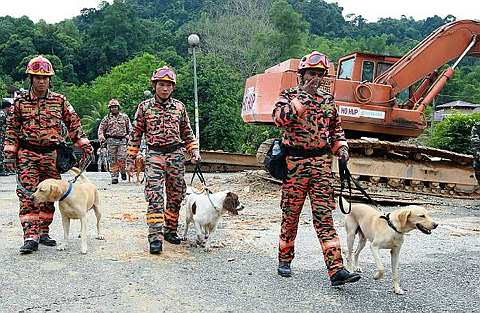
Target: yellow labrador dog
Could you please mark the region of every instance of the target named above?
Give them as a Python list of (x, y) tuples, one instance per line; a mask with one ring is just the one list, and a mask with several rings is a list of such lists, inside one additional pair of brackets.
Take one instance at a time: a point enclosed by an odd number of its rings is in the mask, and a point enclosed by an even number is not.
[[(358, 261), (359, 255), (368, 240), (377, 268), (373, 278), (377, 280), (383, 278), (384, 274), (384, 266), (381, 261), (379, 254), (379, 249), (391, 249), (391, 261), (393, 281), (393, 289), (396, 294), (405, 294), (399, 284), (399, 255), (400, 249), (404, 240), (404, 234), (416, 229), (420, 230), (423, 234), (431, 234), (431, 231), (439, 225), (432, 220), (425, 208), (417, 205), (411, 205), (394, 211), (385, 215), (369, 205), (357, 203), (352, 203), (352, 209), (350, 214), (346, 215), (345, 220), (345, 224), (347, 235), (347, 245), (348, 249), (347, 266), (350, 270), (354, 271), (361, 272)], [(352, 260), (353, 247), (356, 234), (360, 238)]]
[[(69, 237), (70, 219), (80, 219), (81, 223), (81, 254), (87, 254), (87, 212), (93, 208), (97, 221), (97, 239), (103, 240), (104, 236), (102, 235), (100, 223), (101, 215), (99, 204), (99, 195), (96, 186), (87, 178), (81, 173), (78, 181), (73, 184), (65, 180), (53, 179), (46, 179), (39, 184), (33, 196), (35, 202), (54, 202), (59, 201), (59, 205), (64, 231), (64, 241), (57, 246), (57, 250), (65, 250), (67, 247), (67, 242)], [(77, 168), (72, 168), (71, 171), (74, 175), (78, 175), (81, 171)]]

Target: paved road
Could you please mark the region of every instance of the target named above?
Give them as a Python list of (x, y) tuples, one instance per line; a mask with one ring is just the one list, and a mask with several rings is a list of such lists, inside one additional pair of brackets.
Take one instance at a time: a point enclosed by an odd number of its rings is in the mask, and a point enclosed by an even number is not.
[[(379, 281), (373, 281), (374, 263), (368, 248), (362, 253), (363, 279), (357, 283), (336, 290), (329, 286), (318, 242), (315, 238), (308, 210), (304, 210), (296, 246), (297, 256), (293, 264), (294, 275), (290, 279), (276, 276), (276, 247), (280, 216), (277, 206), (280, 193), (277, 186), (255, 180), (242, 173), (207, 175), (207, 181), (215, 187), (239, 192), (246, 208), (240, 216), (225, 216), (214, 238), (214, 250), (209, 253), (191, 246), (188, 241), (180, 246), (167, 245), (161, 256), (150, 256), (146, 251), (146, 227), (143, 220), (145, 205), (140, 186), (123, 183), (112, 187), (106, 174), (88, 173), (89, 177), (98, 184), (103, 200), (104, 220), (107, 241), (94, 240), (94, 214), (89, 217), (89, 251), (87, 255), (79, 254), (79, 239), (71, 239), (69, 250), (60, 252), (50, 247), (42, 247), (36, 254), (21, 256), (17, 251), (22, 242), (13, 177), (0, 177), (0, 312), (200, 312), (204, 311), (221, 312), (473, 312), (480, 312), (480, 212), (472, 201), (456, 201), (433, 198), (427, 199), (439, 204), (428, 208), (441, 225), (430, 237), (414, 230), (406, 239), (401, 254), (401, 285), (408, 293), (403, 296), (394, 295), (391, 289), (391, 276), (388, 252), (381, 252), (386, 265), (386, 279)], [(57, 239), (62, 232), (61, 222), (57, 213), (50, 233)], [(341, 216), (335, 216), (340, 234), (345, 239)], [(79, 222), (73, 222), (73, 233), (78, 234)], [(193, 229), (188, 238), (194, 238)]]

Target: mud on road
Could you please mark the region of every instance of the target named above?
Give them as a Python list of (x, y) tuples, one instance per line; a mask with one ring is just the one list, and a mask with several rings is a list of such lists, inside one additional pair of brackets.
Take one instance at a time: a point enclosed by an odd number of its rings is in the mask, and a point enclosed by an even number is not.
[[(146, 239), (147, 229), (144, 219), (146, 204), (141, 186), (124, 182), (111, 186), (108, 173), (87, 173), (88, 177), (97, 184), (102, 199), (103, 219), (106, 241), (95, 240), (95, 220), (93, 212), (89, 214), (87, 255), (80, 255), (79, 222), (73, 221), (68, 251), (58, 251), (53, 247), (40, 246), (40, 250), (31, 255), (19, 255), (18, 250), (22, 243), (22, 233), (18, 218), (18, 202), (15, 193), (15, 180), (13, 176), (0, 178), (0, 312), (116, 312), (128, 310), (134, 312), (309, 312), (319, 311), (342, 312), (472, 312), (480, 310), (480, 285), (477, 278), (480, 268), (480, 203), (474, 200), (458, 200), (439, 197), (418, 197), (428, 203), (427, 207), (440, 226), (429, 237), (416, 230), (406, 236), (400, 258), (400, 278), (407, 295), (397, 296), (391, 291), (391, 272), (388, 251), (382, 251), (381, 255), (386, 267), (386, 277), (379, 282), (372, 279), (375, 268), (369, 248), (361, 253), (362, 279), (358, 283), (335, 289), (330, 287), (318, 241), (313, 230), (308, 200), (301, 217), (296, 247), (296, 258), (292, 264), (294, 275), (290, 278), (279, 277), (276, 273), (277, 244), (281, 213), (279, 208), (280, 186), (261, 179), (249, 172), (204, 175), (213, 191), (228, 189), (238, 193), (245, 208), (238, 216), (224, 215), (213, 238), (213, 248), (210, 253), (194, 246), (194, 229), (190, 230), (187, 241), (178, 246), (166, 244), (160, 256), (149, 255)], [(53, 238), (60, 239), (63, 234), (60, 216), (57, 211), (50, 231)], [(344, 250), (346, 245), (342, 215), (336, 210), (334, 217)], [(185, 212), (181, 210), (179, 234), (183, 231)], [(384, 207), (387, 212), (394, 207)]]

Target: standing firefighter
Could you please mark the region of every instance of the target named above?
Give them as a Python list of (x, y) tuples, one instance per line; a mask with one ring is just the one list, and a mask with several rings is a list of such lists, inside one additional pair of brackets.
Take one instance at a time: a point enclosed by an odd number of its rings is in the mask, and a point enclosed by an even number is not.
[(6, 98), (2, 100), (2, 106), (0, 112), (0, 175), (5, 176), (10, 174), (8, 170), (5, 168), (4, 159), (4, 155), (3, 151), (6, 132), (7, 117), (10, 112), (11, 114), (11, 110), (12, 104), (9, 99)]
[(109, 160), (109, 166), (112, 180), (112, 184), (118, 184), (118, 180), (119, 172), (121, 172), (122, 181), (127, 179), (127, 178), (125, 165), (126, 166), (127, 149), (128, 135), (132, 129), (129, 117), (125, 114), (119, 111), (120, 105), (118, 101), (114, 99), (110, 99), (108, 106), (111, 113), (104, 117), (99, 126), (98, 133), (99, 142), (103, 143), (106, 142)]
[(475, 171), (475, 176), (477, 180), (477, 181), (480, 185), (480, 121), (476, 122), (472, 128), (471, 133), (471, 144), (473, 152), (474, 158), (474, 164), (473, 164)]
[[(165, 66), (156, 70), (151, 77), (152, 86), (155, 92), (155, 96), (142, 102), (138, 106), (128, 149), (128, 159), (129, 167), (133, 167), (134, 160), (139, 152), (141, 139), (144, 133), (147, 149), (145, 171), (146, 177), (145, 194), (148, 205), (146, 220), (149, 228), (148, 233), (148, 238), (150, 246), (150, 253), (157, 254), (161, 252), (163, 239), (173, 244), (180, 244), (180, 239), (177, 234), (177, 228), (180, 206), (186, 191), (186, 186), (184, 178), (185, 168), (185, 150), (191, 155), (193, 164), (201, 161), (197, 142), (191, 128), (185, 105), (171, 96), (176, 84), (176, 74), (169, 68)], [(166, 201), (164, 197), (164, 188), (165, 189)]]
[(38, 243), (50, 246), (55, 246), (57, 242), (49, 237), (49, 229), (54, 213), (54, 203), (35, 203), (31, 197), (40, 182), (48, 178), (61, 179), (57, 166), (57, 150), (60, 144), (65, 143), (66, 139), (62, 135), (62, 125), (66, 126), (70, 139), (87, 154), (92, 154), (93, 150), (81, 127), (80, 120), (71, 105), (63, 95), (49, 91), (49, 87), (54, 71), (51, 62), (41, 55), (30, 60), (27, 66), (26, 72), (30, 77), (31, 86), (29, 92), (15, 99), (12, 114), (9, 115), (4, 149), (6, 166), (12, 170), (17, 170), (17, 187), (16, 191), (19, 198), (20, 206), (19, 214), (24, 233), (24, 245), (19, 249), (22, 254), (30, 253), (38, 249)]
[(321, 245), (332, 286), (342, 285), (347, 282), (354, 282), (359, 280), (360, 276), (344, 269), (340, 246), (340, 241), (335, 229), (332, 214), (335, 207), (331, 170), (332, 158), (332, 153), (348, 161), (348, 147), (332, 95), (318, 89), (322, 80), (329, 68), (329, 62), (326, 56), (316, 51), (301, 58), (298, 70), (300, 81), (298, 86), (282, 92), (273, 111), (273, 116), (276, 126), (283, 128), (283, 134), (282, 141), (286, 149), (287, 176), (283, 182), (282, 191), (281, 207), (283, 211), (279, 244), (279, 259), (278, 274), (285, 277), (291, 276), (290, 264), (294, 257), (294, 244), (298, 227), (299, 219), (307, 194), (310, 198), (314, 227)]

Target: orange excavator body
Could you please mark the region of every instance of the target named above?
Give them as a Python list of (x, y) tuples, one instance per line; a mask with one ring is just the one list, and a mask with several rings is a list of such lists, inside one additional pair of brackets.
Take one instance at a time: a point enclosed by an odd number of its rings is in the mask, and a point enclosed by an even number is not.
[[(375, 137), (395, 141), (410, 137), (417, 137), (423, 132), (427, 125), (424, 115), (424, 110), (440, 92), (446, 82), (452, 75), (458, 63), (465, 55), (480, 56), (480, 29), (480, 22), (469, 20), (462, 20), (449, 23), (436, 30), (403, 57), (386, 56), (355, 52), (340, 58), (336, 71), (331, 66), (328, 77), (324, 79), (322, 88), (333, 94), (342, 120), (342, 125), (349, 138), (362, 136)], [(290, 59), (268, 69), (263, 73), (247, 78), (242, 107), (242, 118), (246, 123), (273, 124), (272, 111), (277, 98), (282, 90), (296, 86), (299, 59)], [(439, 76), (437, 72), (440, 67), (457, 58), (457, 63), (447, 69)]]

